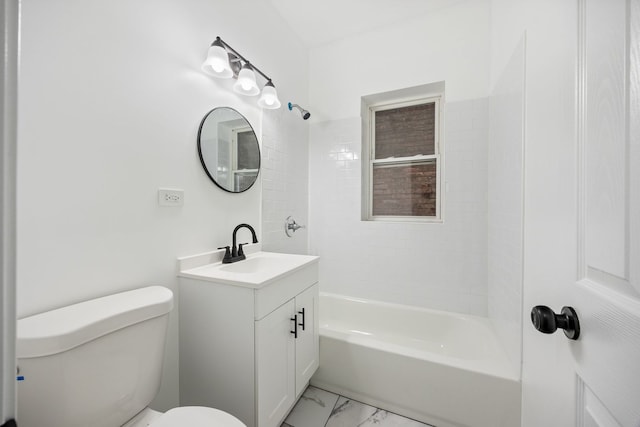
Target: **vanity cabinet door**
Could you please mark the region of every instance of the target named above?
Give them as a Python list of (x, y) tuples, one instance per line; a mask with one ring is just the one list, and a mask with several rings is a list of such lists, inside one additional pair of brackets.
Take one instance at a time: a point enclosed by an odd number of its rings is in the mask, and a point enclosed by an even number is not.
[(290, 319), (294, 317), (295, 307), (294, 300), (290, 300), (260, 320), (255, 322), (257, 408), (257, 427), (278, 427), (281, 421), (295, 402), (296, 393), (295, 386), (295, 373), (292, 368), (295, 364), (295, 339), (293, 334), (294, 322)]
[(296, 379), (296, 396), (301, 393), (318, 367), (319, 365), (319, 325), (318, 314), (319, 294), (318, 285), (317, 283), (295, 297), (296, 311), (298, 318), (298, 337), (296, 341), (295, 363)]

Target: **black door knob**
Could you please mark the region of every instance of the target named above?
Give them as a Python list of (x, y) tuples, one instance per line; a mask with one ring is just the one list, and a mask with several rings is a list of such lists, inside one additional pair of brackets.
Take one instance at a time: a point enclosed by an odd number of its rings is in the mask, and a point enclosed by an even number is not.
[(552, 309), (546, 306), (539, 305), (534, 307), (531, 311), (531, 319), (534, 326), (537, 330), (543, 333), (550, 334), (555, 332), (559, 328), (564, 330), (564, 334), (570, 339), (577, 340), (580, 334), (580, 327), (577, 314), (572, 307), (563, 307), (560, 314), (555, 314)]

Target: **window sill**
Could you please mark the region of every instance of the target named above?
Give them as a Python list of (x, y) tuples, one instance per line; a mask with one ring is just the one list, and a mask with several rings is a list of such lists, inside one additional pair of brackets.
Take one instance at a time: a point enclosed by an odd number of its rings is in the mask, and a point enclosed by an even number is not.
[(441, 224), (445, 221), (441, 218), (433, 217), (410, 217), (388, 216), (378, 216), (369, 218), (364, 218), (361, 220), (365, 222), (380, 223), (400, 223), (407, 224), (405, 223), (428, 224)]

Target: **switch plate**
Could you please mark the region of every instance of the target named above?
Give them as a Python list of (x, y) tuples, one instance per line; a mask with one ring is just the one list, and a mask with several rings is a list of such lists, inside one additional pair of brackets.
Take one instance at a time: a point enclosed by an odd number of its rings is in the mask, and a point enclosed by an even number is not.
[(175, 207), (184, 205), (184, 190), (178, 189), (160, 188), (158, 191), (158, 202), (159, 206), (171, 206)]

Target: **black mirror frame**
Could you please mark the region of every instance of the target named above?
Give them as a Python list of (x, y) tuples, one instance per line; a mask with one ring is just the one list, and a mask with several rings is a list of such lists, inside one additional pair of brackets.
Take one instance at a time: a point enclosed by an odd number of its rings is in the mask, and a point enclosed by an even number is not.
[[(219, 188), (229, 193), (236, 194), (242, 193), (253, 187), (259, 176), (261, 168), (261, 151), (257, 135), (253, 127), (249, 121), (245, 116), (235, 109), (230, 107), (216, 107), (209, 111), (203, 118), (200, 123), (197, 136), (197, 149), (199, 158), (202, 166), (206, 174), (213, 183)], [(252, 183), (246, 188), (240, 191), (233, 191), (226, 188), (219, 184), (209, 171), (206, 164), (202, 153), (201, 142), (201, 135), (204, 124), (207, 118), (215, 111), (221, 109), (231, 110), (235, 112), (246, 121), (249, 126), (256, 137), (258, 153), (258, 173)]]

